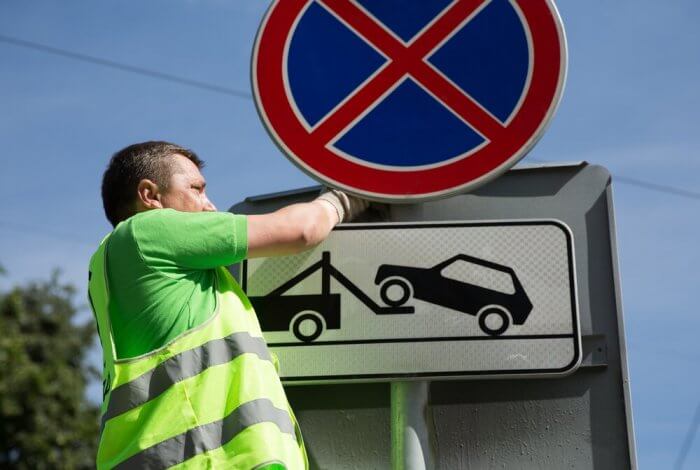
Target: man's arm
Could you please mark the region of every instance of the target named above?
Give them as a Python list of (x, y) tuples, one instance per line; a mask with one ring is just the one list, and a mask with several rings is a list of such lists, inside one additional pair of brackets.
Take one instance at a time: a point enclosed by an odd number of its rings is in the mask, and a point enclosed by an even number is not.
[(248, 216), (248, 258), (265, 257), (298, 253), (311, 248), (322, 242), (338, 223), (351, 220), (368, 206), (368, 202), (337, 191), (333, 191), (325, 194), (311, 202), (295, 204), (283, 208), (269, 214)]

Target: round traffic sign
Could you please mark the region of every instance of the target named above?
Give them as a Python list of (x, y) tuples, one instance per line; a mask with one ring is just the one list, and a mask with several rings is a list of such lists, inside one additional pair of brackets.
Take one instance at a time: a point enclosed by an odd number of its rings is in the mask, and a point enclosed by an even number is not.
[(552, 0), (317, 0), (277, 0), (269, 9), (261, 25), (254, 47), (252, 70), (253, 89), (259, 113), (272, 138), (294, 163), (321, 182), (368, 198), (393, 202), (426, 200), (470, 190), (501, 174), (523, 157), (541, 137), (560, 100), (566, 73), (566, 46), (562, 23)]

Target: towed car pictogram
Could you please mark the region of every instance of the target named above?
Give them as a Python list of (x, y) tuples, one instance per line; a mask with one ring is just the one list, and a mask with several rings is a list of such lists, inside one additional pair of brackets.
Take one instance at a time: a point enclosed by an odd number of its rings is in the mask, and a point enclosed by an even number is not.
[(511, 324), (522, 325), (527, 319), (533, 307), (520, 281), (512, 268), (485, 260), (463, 254), (459, 254), (430, 268), (422, 268), (394, 265), (381, 265), (376, 272), (375, 283), (380, 286), (380, 297), (388, 306), (399, 307), (413, 298), (476, 316), (480, 327), (487, 335), (498, 336), (505, 332)]

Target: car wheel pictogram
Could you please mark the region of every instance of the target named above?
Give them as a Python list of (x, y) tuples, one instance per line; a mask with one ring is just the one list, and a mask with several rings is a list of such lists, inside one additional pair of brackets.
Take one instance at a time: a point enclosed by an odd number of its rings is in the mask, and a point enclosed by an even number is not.
[[(383, 302), (389, 306), (396, 307), (405, 304), (411, 296), (412, 292), (410, 283), (404, 279), (395, 277), (385, 280), (380, 287), (380, 296)], [(392, 287), (394, 291), (398, 290), (401, 294), (397, 296), (391, 293)]]
[(324, 325), (321, 315), (312, 311), (308, 311), (298, 314), (292, 321), (292, 331), (295, 337), (304, 342), (310, 343), (319, 337), (323, 331)]
[[(499, 336), (507, 330), (511, 322), (509, 312), (501, 306), (487, 306), (478, 315), (478, 322), (481, 329), (487, 334), (491, 336)], [(495, 319), (496, 324), (493, 323)]]

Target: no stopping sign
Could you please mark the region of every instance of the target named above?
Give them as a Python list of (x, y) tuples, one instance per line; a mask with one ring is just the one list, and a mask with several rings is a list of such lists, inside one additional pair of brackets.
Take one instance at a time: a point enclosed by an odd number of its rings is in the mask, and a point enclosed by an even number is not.
[(566, 73), (566, 45), (561, 21), (552, 0), (278, 0), (270, 7), (262, 23), (254, 48), (252, 71), (253, 90), (260, 115), (273, 139), (293, 162), (319, 181), (369, 198), (393, 202), (426, 200), (472, 189), (507, 170), (524, 156), (542, 135), (560, 100)]

